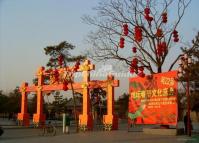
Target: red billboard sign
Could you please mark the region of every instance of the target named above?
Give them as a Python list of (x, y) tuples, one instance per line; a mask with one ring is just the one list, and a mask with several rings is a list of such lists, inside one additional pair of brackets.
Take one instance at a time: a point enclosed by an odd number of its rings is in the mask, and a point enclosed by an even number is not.
[(128, 114), (129, 122), (133, 122), (136, 124), (151, 124), (172, 125), (176, 125), (177, 123), (177, 117), (178, 113), (177, 106), (177, 80), (176, 82), (177, 73), (176, 71), (172, 71), (170, 72), (155, 74), (149, 76), (132, 78), (129, 79), (129, 90), (130, 94), (129, 99), (129, 109)]

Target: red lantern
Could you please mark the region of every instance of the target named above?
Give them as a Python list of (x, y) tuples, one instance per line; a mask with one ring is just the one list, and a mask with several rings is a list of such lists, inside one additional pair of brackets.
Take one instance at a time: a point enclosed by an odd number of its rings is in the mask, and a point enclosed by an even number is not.
[(150, 23), (153, 21), (153, 17), (152, 17), (149, 15), (145, 15), (145, 19)]
[(150, 8), (146, 7), (144, 10), (145, 15), (149, 15), (150, 13)]
[(128, 30), (128, 26), (129, 25), (125, 24), (123, 26), (123, 32), (125, 36), (127, 36), (129, 31)]
[(174, 42), (178, 42), (179, 40), (179, 38), (174, 38)]
[(153, 22), (153, 17), (152, 17), (148, 14), (150, 14), (150, 8), (148, 7), (144, 9), (145, 17), (145, 18), (148, 22), (150, 26), (151, 24), (152, 20)]
[(166, 13), (162, 13), (162, 21), (163, 23), (167, 23), (167, 13), (165, 12)]
[(120, 42), (119, 46), (120, 48), (124, 48), (124, 42), (126, 40), (122, 37), (120, 37)]
[(137, 48), (135, 47), (132, 48), (133, 53), (136, 53), (137, 52)]
[(135, 26), (134, 33), (135, 31), (134, 37), (137, 42), (143, 41), (142, 40), (142, 30), (140, 26)]
[(163, 35), (162, 29), (158, 28), (156, 34), (157, 37), (162, 37)]
[(143, 68), (142, 66), (138, 68), (142, 73), (144, 70), (144, 66)]
[(153, 17), (148, 16), (150, 17), (148, 19), (149, 25), (151, 25), (152, 20), (153, 22)]
[(179, 40), (178, 35), (178, 31), (176, 30), (173, 31), (174, 42), (178, 42)]
[(137, 57), (136, 59), (135, 57), (132, 61), (131, 65), (134, 67), (137, 67), (138, 61)]

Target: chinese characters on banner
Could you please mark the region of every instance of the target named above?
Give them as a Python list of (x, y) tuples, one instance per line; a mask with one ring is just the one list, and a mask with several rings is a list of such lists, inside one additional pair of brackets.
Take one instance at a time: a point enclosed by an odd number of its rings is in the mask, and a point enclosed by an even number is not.
[(172, 72), (161, 73), (148, 76), (143, 77), (145, 78), (140, 77), (132, 78), (129, 79), (129, 90), (130, 94), (129, 101), (129, 109), (128, 114), (129, 122), (133, 122), (136, 124), (151, 124), (172, 125), (176, 125), (177, 123), (177, 114), (178, 116), (177, 107), (177, 83), (176, 79), (177, 75), (177, 71), (170, 71)]

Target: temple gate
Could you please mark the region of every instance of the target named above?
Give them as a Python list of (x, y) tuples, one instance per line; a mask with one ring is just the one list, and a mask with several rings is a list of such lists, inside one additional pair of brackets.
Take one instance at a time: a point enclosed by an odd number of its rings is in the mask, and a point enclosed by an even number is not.
[[(44, 79), (46, 76), (51, 78), (49, 79), (53, 79), (51, 75), (44, 67), (40, 67), (38, 70), (36, 75), (38, 79), (38, 81), (37, 85), (33, 84), (35, 85), (28, 86), (28, 83), (23, 83), (20, 88), (21, 96), (22, 94), (21, 105), (21, 113), (18, 114), (18, 120), (22, 122), (23, 125), (28, 126), (29, 126), (29, 115), (27, 112), (27, 93), (32, 92), (36, 92), (37, 96), (37, 111), (33, 116), (33, 122), (36, 123), (45, 123), (46, 118), (44, 113), (43, 115), (43, 98), (42, 93), (51, 91), (60, 90), (70, 90), (72, 89), (76, 91), (82, 91), (83, 97), (83, 105), (82, 114), (79, 115), (79, 126), (82, 127), (82, 126), (88, 128), (86, 129), (92, 130), (93, 128), (93, 119), (90, 110), (90, 104), (89, 89), (97, 88), (98, 87), (105, 88), (107, 91), (107, 115), (103, 115), (103, 122), (105, 126), (109, 126), (111, 130), (112, 129), (117, 129), (118, 127), (118, 120), (114, 113), (114, 87), (118, 87), (119, 85), (119, 81), (114, 79), (113, 75), (108, 75), (107, 80), (102, 81), (96, 80), (90, 81), (90, 71), (95, 69), (95, 65), (91, 64), (89, 60), (86, 60), (85, 62), (76, 69), (76, 67), (70, 67), (72, 68), (67, 67), (56, 69), (57, 70), (53, 72), (59, 74), (59, 80), (55, 81), (51, 80), (49, 84), (44, 84)], [(73, 73), (78, 72), (82, 72), (83, 76), (83, 78), (82, 82), (73, 82), (71, 88), (71, 84), (66, 83), (64, 78), (66, 78), (69, 73), (68, 71), (72, 71)], [(55, 73), (53, 77), (56, 78)]]

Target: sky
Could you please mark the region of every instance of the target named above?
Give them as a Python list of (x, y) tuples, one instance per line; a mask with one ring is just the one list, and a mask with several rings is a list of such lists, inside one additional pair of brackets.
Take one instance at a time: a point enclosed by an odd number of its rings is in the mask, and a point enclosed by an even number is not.
[[(48, 58), (45, 54), (43, 48), (50, 45), (55, 45), (65, 40), (76, 46), (75, 54), (80, 53), (89, 47), (85, 40), (88, 34), (91, 30), (95, 30), (95, 28), (82, 22), (81, 18), (84, 14), (95, 15), (95, 12), (91, 9), (96, 6), (100, 0), (29, 0), (0, 0), (0, 90), (7, 92), (18, 86), (23, 82), (26, 81), (31, 84), (33, 78), (38, 67), (46, 64)], [(199, 22), (198, 18), (199, 8), (199, 0), (192, 0), (192, 2), (187, 10), (179, 27), (179, 32), (184, 43), (190, 42), (199, 30)], [(124, 92), (128, 92), (128, 84), (127, 80), (121, 79), (121, 86), (115, 91), (118, 95)], [(98, 63), (97, 68), (102, 67)]]

